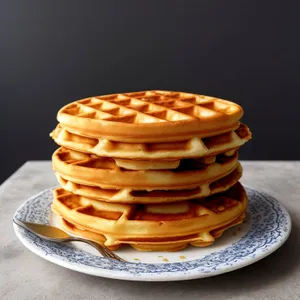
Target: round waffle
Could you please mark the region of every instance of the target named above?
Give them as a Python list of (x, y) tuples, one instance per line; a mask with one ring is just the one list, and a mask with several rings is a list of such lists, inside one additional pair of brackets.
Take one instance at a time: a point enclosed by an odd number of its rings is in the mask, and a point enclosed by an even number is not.
[(52, 210), (64, 220), (64, 227), (80, 235), (102, 242), (108, 247), (116, 248), (122, 244), (129, 244), (138, 250), (147, 251), (161, 250), (168, 251), (179, 250), (186, 247), (189, 243), (195, 246), (205, 246), (209, 245), (229, 227), (241, 222), (244, 218), (247, 205), (247, 196), (241, 184), (237, 183), (229, 190), (220, 194), (211, 196), (202, 201), (185, 201), (178, 203), (165, 204), (131, 205), (108, 203), (97, 201), (70, 193), (61, 188), (54, 190)]
[(173, 190), (155, 190), (151, 191), (143, 190), (134, 190), (130, 188), (124, 188), (119, 190), (113, 189), (103, 189), (99, 187), (77, 184), (69, 180), (65, 180), (64, 178), (57, 174), (58, 181), (62, 188), (77, 195), (102, 201), (116, 203), (136, 204), (159, 203), (165, 203), (176, 202), (186, 200), (203, 198), (208, 196), (228, 190), (232, 186), (242, 177), (242, 168), (240, 164), (233, 170), (234, 171), (219, 179), (204, 183), (193, 189)]
[(123, 169), (117, 166), (114, 159), (105, 157), (100, 157), (78, 152), (64, 148), (59, 148), (52, 156), (53, 167), (60, 176), (75, 183), (92, 186), (97, 186), (104, 189), (120, 189), (128, 187), (137, 190), (148, 190), (148, 191), (161, 189), (166, 190), (186, 189), (198, 187), (202, 183), (208, 182), (220, 178), (233, 171), (238, 166), (238, 152), (231, 156), (220, 154), (216, 156), (216, 162), (208, 165), (193, 159), (182, 160), (178, 168), (171, 170), (129, 170)]
[(205, 138), (195, 137), (187, 140), (176, 142), (144, 143), (136, 143), (114, 142), (102, 137), (96, 138), (90, 138), (81, 136), (66, 129), (59, 124), (50, 134), (54, 141), (61, 146), (81, 152), (93, 154), (100, 156), (129, 159), (153, 160), (172, 159), (173, 166), (179, 163), (179, 159), (186, 158), (196, 158), (214, 155), (218, 153), (225, 152), (239, 147), (246, 143), (251, 137), (251, 133), (249, 129), (246, 125), (242, 124), (235, 130), (214, 136)]
[[(181, 250), (185, 248), (190, 244), (196, 247), (204, 247), (209, 246), (218, 238), (223, 234), (225, 230), (242, 223), (246, 217), (245, 212), (232, 222), (226, 225), (211, 231), (209, 235), (204, 233), (201, 235), (181, 237), (181, 239), (171, 238), (164, 241), (153, 241), (149, 242), (135, 241), (127, 241), (123, 244), (127, 244), (139, 251), (177, 251)], [(58, 222), (60, 227), (65, 231), (72, 235), (83, 237), (90, 240), (93, 240), (101, 244), (104, 244), (106, 240), (105, 236), (85, 229), (79, 226), (77, 226), (69, 222), (57, 215)], [(110, 250), (115, 250), (119, 248), (120, 244), (114, 245), (107, 246)]]
[(176, 141), (185, 140), (194, 137), (206, 137), (215, 135), (236, 129), (239, 125), (239, 120), (243, 114), (242, 108), (238, 105), (232, 102), (212, 97), (187, 93), (167, 91), (145, 91), (139, 92), (107, 95), (88, 98), (71, 103), (65, 106), (58, 112), (57, 119), (66, 129), (84, 136), (95, 138), (103, 137), (111, 141), (117, 141), (135, 143)]

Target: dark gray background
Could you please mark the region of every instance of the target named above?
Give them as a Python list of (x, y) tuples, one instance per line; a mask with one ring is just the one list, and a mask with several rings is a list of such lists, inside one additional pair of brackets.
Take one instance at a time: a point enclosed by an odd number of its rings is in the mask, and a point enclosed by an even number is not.
[(300, 51), (299, 28), (299, 1), (119, 1), (44, 1), (9, 0), (0, 2), (0, 83), (1, 115), (0, 121), (1, 139), (1, 161), (0, 182), (12, 173), (16, 168), (27, 160), (40, 159), (50, 159), (51, 154), (56, 147), (47, 134), (56, 126), (56, 112), (64, 104), (81, 98), (108, 93), (153, 89), (163, 89), (178, 90), (217, 96), (232, 100), (242, 105), (245, 111), (244, 120), (252, 130), (254, 138), (241, 151), (241, 159), (280, 160), (299, 159), (300, 144), (299, 129), (299, 59)]

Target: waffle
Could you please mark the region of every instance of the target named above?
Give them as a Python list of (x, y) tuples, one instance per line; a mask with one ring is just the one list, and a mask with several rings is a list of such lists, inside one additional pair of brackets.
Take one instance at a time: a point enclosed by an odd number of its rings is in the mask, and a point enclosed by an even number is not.
[(203, 198), (214, 194), (226, 191), (240, 179), (242, 175), (242, 168), (240, 164), (234, 169), (234, 171), (219, 179), (199, 185), (199, 186), (193, 189), (173, 190), (158, 190), (150, 191), (144, 190), (136, 191), (130, 188), (125, 188), (120, 190), (110, 189), (102, 189), (99, 187), (95, 187), (78, 184), (68, 180), (66, 180), (57, 174), (57, 178), (59, 183), (65, 190), (81, 196), (107, 202), (116, 203), (136, 204), (159, 203), (168, 203), (186, 200)]
[(238, 155), (237, 151), (233, 156), (228, 156), (221, 154), (217, 155), (215, 163), (207, 165), (194, 159), (190, 159), (182, 160), (179, 167), (173, 170), (140, 170), (136, 171), (123, 169), (118, 167), (113, 158), (101, 157), (95, 156), (78, 152), (64, 148), (59, 148), (52, 156), (53, 167), (61, 177), (74, 183), (92, 186), (97, 186), (103, 189), (120, 189), (128, 187), (137, 190), (173, 190), (186, 189), (198, 187), (200, 183), (204, 183), (220, 178), (233, 171), (238, 166)]
[(206, 198), (205, 201), (186, 201), (178, 203), (166, 204), (135, 205), (115, 204), (102, 202), (75, 195), (60, 188), (54, 190), (52, 209), (62, 220), (63, 228), (78, 234), (104, 243), (107, 247), (116, 248), (123, 244), (128, 244), (141, 251), (153, 251), (157, 250), (172, 251), (183, 249), (189, 244), (200, 247), (209, 245), (229, 227), (239, 223), (244, 219), (247, 205), (247, 197), (242, 185), (238, 183), (226, 192)]
[(223, 152), (238, 148), (248, 141), (251, 137), (251, 133), (249, 129), (246, 125), (242, 124), (235, 130), (218, 135), (206, 138), (194, 137), (184, 141), (177, 142), (145, 143), (138, 143), (114, 142), (101, 137), (99, 138), (87, 138), (71, 132), (59, 124), (50, 134), (54, 141), (61, 146), (81, 152), (93, 154), (100, 156), (113, 157), (118, 158), (122, 164), (121, 158), (130, 159), (152, 160), (173, 159), (169, 164), (170, 168), (176, 166), (181, 158), (196, 158), (210, 156)]
[(57, 119), (65, 128), (72, 132), (76, 132), (83, 136), (95, 138), (103, 137), (111, 141), (118, 141), (132, 143), (138, 143), (176, 141), (185, 140), (194, 137), (199, 137), (201, 138), (215, 135), (236, 129), (243, 114), (243, 110), (239, 105), (225, 100), (207, 96), (179, 92), (165, 91), (146, 91), (142, 92), (138, 92), (108, 95), (88, 98), (71, 103), (65, 106), (58, 112)]
[[(225, 230), (242, 223), (246, 217), (245, 213), (244, 213), (232, 222), (224, 226), (211, 231), (208, 235), (204, 234), (200, 237), (187, 236), (182, 238), (181, 240), (172, 239), (172, 240), (154, 242), (156, 241), (149, 242), (129, 241), (124, 242), (124, 244), (127, 244), (139, 251), (165, 251), (172, 252), (181, 250), (185, 248), (190, 244), (196, 247), (205, 247), (209, 246), (218, 238), (223, 234)], [(106, 239), (104, 235), (96, 233), (75, 225), (58, 216), (56, 216), (58, 219), (58, 223), (60, 227), (71, 235), (82, 237), (86, 239), (93, 240), (101, 244), (105, 243)], [(117, 250), (122, 245), (118, 244), (119, 245), (111, 245), (107, 247), (112, 250)]]

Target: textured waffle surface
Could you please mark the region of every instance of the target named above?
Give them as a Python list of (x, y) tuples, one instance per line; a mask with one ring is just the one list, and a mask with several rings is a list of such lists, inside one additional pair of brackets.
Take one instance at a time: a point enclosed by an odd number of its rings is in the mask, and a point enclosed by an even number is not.
[(184, 201), (179, 203), (163, 204), (133, 205), (106, 203), (75, 195), (61, 188), (54, 190), (52, 208), (55, 213), (68, 222), (80, 230), (84, 230), (99, 235), (103, 236), (103, 241), (105, 245), (111, 247), (118, 246), (122, 244), (130, 244), (141, 250), (155, 250), (178, 250), (178, 244), (180, 249), (190, 243), (196, 246), (203, 246), (211, 244), (214, 240), (214, 238), (222, 234), (222, 230), (239, 222), (242, 220), (247, 206), (247, 196), (242, 186), (238, 183), (226, 192), (220, 194), (211, 196), (202, 201)]
[(178, 168), (171, 170), (127, 170), (117, 166), (114, 159), (105, 157), (100, 157), (78, 152), (64, 148), (59, 148), (52, 156), (53, 167), (60, 176), (75, 183), (93, 186), (97, 186), (106, 189), (119, 189), (127, 187), (137, 190), (153, 190), (158, 189), (167, 190), (186, 189), (196, 187), (203, 183), (211, 181), (220, 178), (233, 171), (238, 166), (238, 155), (236, 151), (232, 156), (228, 156), (221, 154), (217, 155), (215, 163), (209, 164), (205, 164), (200, 160), (192, 159), (182, 160)]
[(58, 113), (57, 118), (60, 123), (66, 128), (80, 133), (80, 135), (97, 138), (101, 137), (105, 137), (112, 141), (141, 142), (170, 141), (176, 141), (196, 136), (201, 137), (216, 135), (218, 133), (229, 131), (237, 127), (239, 119), (243, 116), (243, 111), (240, 106), (232, 102), (212, 97), (181, 92), (163, 91), (146, 91), (140, 92), (107, 95), (88, 98), (71, 103), (62, 108)]
[[(139, 251), (172, 251), (172, 252), (181, 250), (185, 248), (190, 244), (196, 247), (206, 247), (211, 245), (215, 240), (215, 239), (220, 237), (226, 230), (243, 222), (247, 216), (243, 212), (238, 218), (234, 220), (230, 223), (210, 231), (210, 233), (204, 232), (197, 234), (184, 236), (177, 238), (171, 238), (163, 240), (153, 240), (149, 241), (133, 240), (119, 241), (119, 243), (117, 244), (106, 246), (112, 250), (118, 249), (122, 244), (126, 244), (131, 246)], [(106, 241), (106, 237), (104, 235), (96, 233), (92, 231), (87, 230), (64, 219), (58, 216), (59, 223), (61, 228), (69, 233), (69, 234), (86, 238), (87, 239), (93, 240), (103, 245)]]
[(235, 184), (242, 177), (242, 168), (239, 163), (234, 171), (219, 179), (210, 181), (206, 183), (201, 184), (195, 188), (191, 189), (175, 190), (155, 190), (151, 191), (143, 190), (134, 190), (130, 188), (124, 188), (119, 190), (113, 189), (103, 189), (99, 187), (77, 184), (69, 180), (65, 180), (64, 178), (57, 174), (57, 178), (62, 188), (77, 195), (101, 201), (116, 203), (141, 204), (154, 203), (166, 203), (177, 202), (186, 200), (203, 198), (217, 193), (224, 192)]
[(241, 123), (238, 128), (234, 130), (218, 135), (206, 138), (194, 137), (185, 141), (173, 142), (149, 143), (137, 143), (115, 142), (102, 138), (92, 138), (84, 137), (69, 131), (60, 125), (51, 133), (51, 136), (58, 145), (75, 150), (80, 152), (94, 154), (100, 156), (114, 157), (115, 158), (150, 160), (173, 159), (173, 165), (176, 165), (176, 158), (177, 160), (184, 158), (196, 158), (214, 155), (221, 152), (225, 152), (239, 147), (246, 143), (251, 137), (251, 133), (248, 127)]

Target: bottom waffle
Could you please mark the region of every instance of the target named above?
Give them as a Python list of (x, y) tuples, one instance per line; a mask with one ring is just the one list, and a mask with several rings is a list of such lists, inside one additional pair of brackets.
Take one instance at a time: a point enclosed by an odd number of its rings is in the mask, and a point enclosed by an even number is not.
[[(245, 220), (246, 214), (244, 213), (230, 223), (222, 227), (213, 230), (206, 235), (186, 236), (181, 237), (177, 239), (166, 239), (163, 241), (150, 241), (148, 242), (136, 240), (134, 241), (124, 241), (116, 245), (111, 245), (107, 247), (111, 250), (115, 250), (119, 248), (121, 244), (127, 244), (139, 251), (177, 251), (181, 250), (185, 248), (190, 244), (196, 247), (205, 247), (209, 246), (218, 238), (223, 234), (225, 230), (242, 223)], [(59, 216), (58, 221), (60, 228), (72, 235), (83, 237), (83, 238), (95, 241), (101, 244), (105, 244), (106, 239), (104, 235), (100, 234), (80, 228), (80, 226), (76, 226), (73, 224), (60, 217)]]
[(60, 188), (55, 190), (52, 209), (57, 216), (61, 227), (72, 234), (81, 236), (102, 243), (112, 249), (117, 249), (123, 244), (127, 244), (140, 251), (178, 251), (190, 244), (197, 247), (209, 246), (228, 228), (241, 223), (244, 219), (247, 206), (247, 195), (241, 184), (237, 183), (226, 192), (195, 201), (186, 201), (179, 203), (165, 204), (131, 205), (108, 203), (93, 200), (75, 195)]

